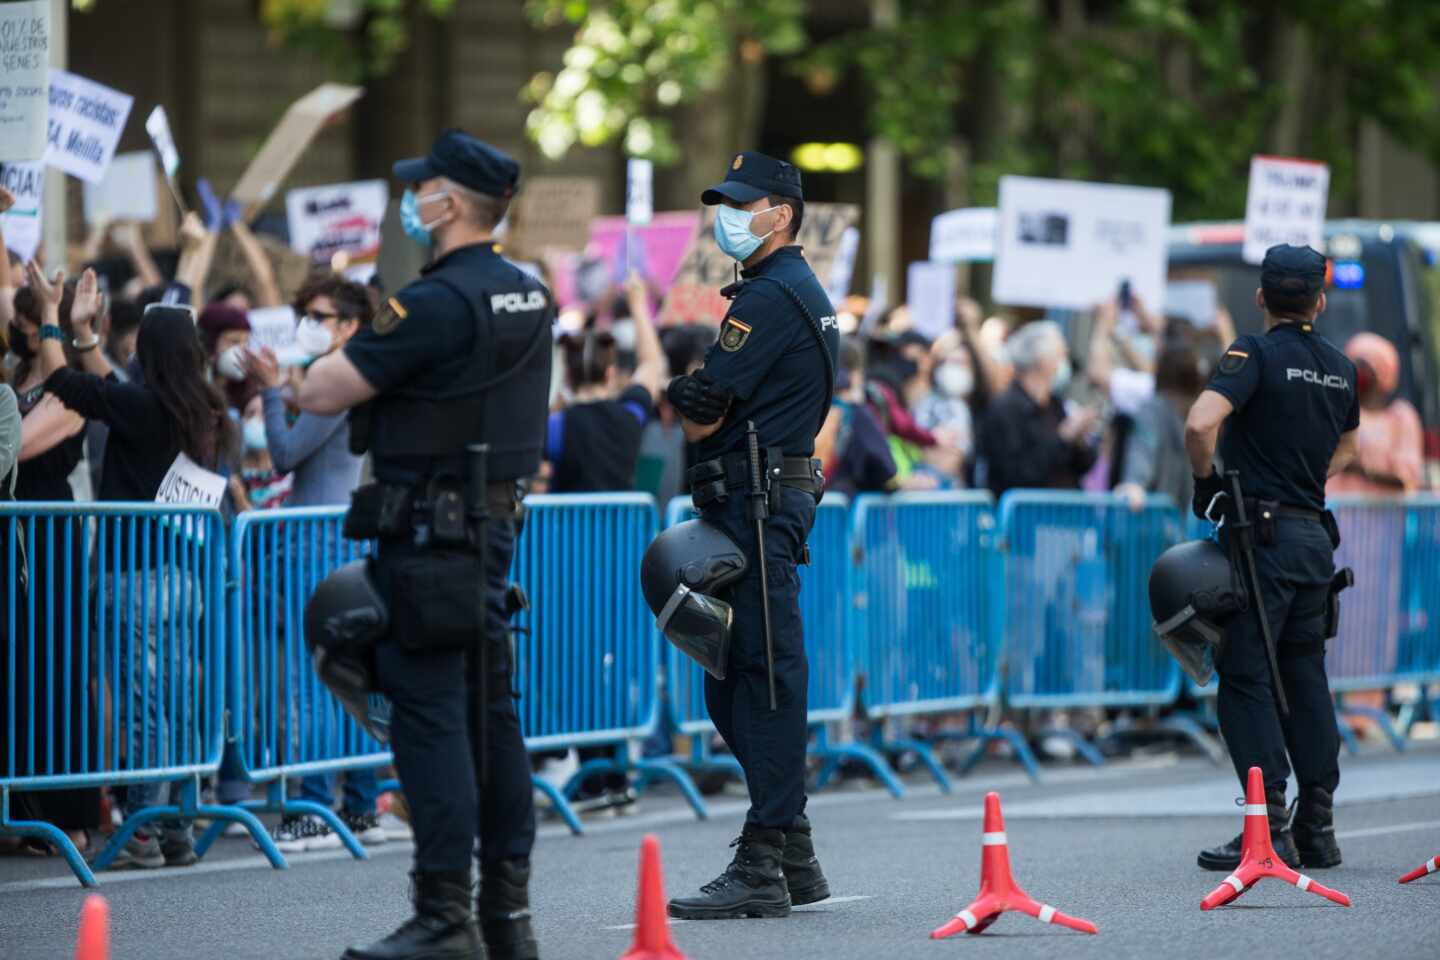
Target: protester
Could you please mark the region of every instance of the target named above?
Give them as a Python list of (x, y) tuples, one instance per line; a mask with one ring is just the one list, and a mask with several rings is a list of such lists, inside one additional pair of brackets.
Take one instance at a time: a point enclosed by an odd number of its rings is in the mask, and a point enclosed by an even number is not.
[(976, 480), (998, 497), (1012, 488), (1078, 488), (1081, 477), (1095, 464), (1096, 454), (1091, 433), (1099, 424), (1096, 410), (1083, 406), (1069, 413), (1061, 395), (1069, 382), (1071, 371), (1067, 344), (1057, 323), (1037, 320), (1015, 331), (1007, 341), (1007, 351), (1015, 369), (1015, 377), (1008, 389), (993, 400), (979, 435), (978, 453), (982, 463)]
[[(105, 354), (116, 377), (123, 381), (128, 379), (128, 368), (134, 357), (136, 340), (143, 310), (135, 301), (128, 299), (114, 300), (103, 313), (97, 329), (102, 338), (101, 349)], [(105, 445), (108, 439), (108, 426), (97, 420), (91, 420), (86, 423), (85, 454), (90, 473), (91, 491), (98, 491), (101, 484), (101, 471)]]
[(1399, 383), (1399, 354), (1387, 338), (1374, 333), (1364, 332), (1352, 336), (1345, 346), (1345, 352), (1357, 365), (1360, 405), (1360, 425), (1356, 434), (1356, 455), (1344, 471), (1331, 478), (1326, 487), (1326, 494), (1354, 493), (1376, 496), (1393, 496), (1418, 490), (1422, 483), (1424, 459), (1422, 422), (1413, 405), (1395, 393)]
[(827, 489), (851, 497), (864, 492), (883, 492), (894, 488), (897, 470), (883, 426), (866, 401), (865, 356), (859, 344), (853, 337), (841, 341), (834, 402), (824, 427), (816, 440), (816, 457), (820, 459), (825, 472)]
[[(362, 458), (351, 453), (348, 416), (300, 412), (292, 418), (287, 407), (288, 384), (275, 353), (268, 349), (246, 356), (246, 374), (262, 386), (263, 420), (258, 421), (258, 441), (267, 451), (275, 469), (294, 478), (287, 504), (293, 507), (346, 505), (360, 480)], [(307, 363), (343, 347), (357, 331), (371, 320), (370, 300), (364, 288), (333, 273), (312, 276), (295, 296), (293, 307), (299, 319), (297, 346), (305, 355)], [(346, 772), (341, 820), (366, 845), (382, 844), (388, 839), (377, 818), (378, 777), (373, 769)], [(283, 853), (340, 847), (340, 839), (319, 816), (287, 814), (273, 831), (276, 844)], [(316, 774), (301, 778), (300, 799), (333, 808), (335, 776)], [(299, 689), (298, 671), (287, 669), (287, 690)], [(254, 429), (246, 420), (247, 444)], [(293, 694), (291, 708), (302, 709)], [(304, 717), (307, 730), (312, 717)]]
[[(693, 448), (685, 441), (679, 418), (662, 391), (656, 402), (655, 415), (648, 420), (642, 432), (639, 463), (637, 467), (637, 488), (653, 494), (660, 505), (668, 504), (673, 497), (688, 492), (686, 473), (692, 462)], [(665, 353), (667, 371), (674, 376), (690, 374), (701, 366), (706, 352), (716, 339), (715, 327), (706, 325), (686, 325), (664, 329), (660, 334), (661, 345)]]
[(1132, 508), (1139, 509), (1148, 493), (1166, 494), (1179, 509), (1192, 502), (1193, 480), (1184, 446), (1184, 418), (1203, 387), (1208, 375), (1192, 346), (1183, 339), (1173, 338), (1166, 341), (1157, 359), (1154, 395), (1142, 403), (1136, 412), (1125, 450), (1122, 479), (1115, 492), (1125, 497)]
[(240, 417), (241, 457), (239, 470), (228, 477), (228, 490), (236, 513), (260, 509), (276, 509), (286, 505), (293, 488), (293, 477), (276, 466), (272, 459), (267, 440), (262, 398), (258, 394), (248, 401)]
[(243, 311), (225, 302), (215, 301), (206, 306), (199, 316), (198, 328), (207, 357), (213, 382), (222, 389), (229, 409), (241, 413), (249, 400), (259, 392), (259, 384), (246, 372), (246, 360), (251, 330), (249, 320)]
[[(72, 311), (75, 340), (86, 372), (66, 369), (58, 340), (41, 339), (41, 358), (60, 367), (46, 380), (46, 388), (81, 416), (103, 420), (111, 427), (99, 494), (102, 501), (154, 501), (165, 476), (181, 452), (203, 468), (215, 470), (232, 445), (234, 428), (220, 392), (205, 380), (206, 357), (196, 333), (191, 310), (154, 304), (143, 316), (136, 349), (142, 383), (124, 383), (115, 376), (89, 323), (96, 311), (93, 273), (87, 272), (76, 292), (77, 305)], [(165, 697), (145, 694), (161, 688), (155, 672), (162, 657), (161, 640), (179, 625), (169, 621), (179, 595), (179, 606), (198, 615), (202, 598), (195, 585), (160, 563), (159, 551), (149, 551), (151, 568), (108, 572), (105, 595), (120, 605), (121, 637), (144, 656), (122, 656), (121, 691), (129, 691), (133, 712), (147, 722), (133, 724), (127, 749), (157, 757), (170, 732)], [(113, 863), (115, 869), (186, 865), (196, 862), (190, 822), (172, 819), (159, 824), (161, 837), (142, 826)], [(128, 786), (123, 807), (127, 816), (160, 802), (161, 783), (141, 783)], [(198, 676), (171, 677), (168, 688), (200, 682)], [(171, 802), (179, 800), (180, 784), (171, 784)], [(119, 556), (130, 556), (127, 544), (121, 542)], [(136, 673), (137, 663), (144, 663), (144, 675)], [(135, 604), (118, 599), (131, 596)], [(160, 597), (173, 598), (162, 606)]]

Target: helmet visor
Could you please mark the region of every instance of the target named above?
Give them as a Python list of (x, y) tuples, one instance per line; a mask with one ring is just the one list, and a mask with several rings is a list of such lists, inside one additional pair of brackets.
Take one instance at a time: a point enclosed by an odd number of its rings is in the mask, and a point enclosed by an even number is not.
[(1193, 616), (1184, 622), (1173, 626), (1166, 624), (1169, 629), (1164, 633), (1160, 633), (1160, 625), (1156, 625), (1155, 632), (1161, 641), (1187, 675), (1198, 685), (1203, 686), (1209, 683), (1215, 673), (1215, 663), (1223, 647), (1224, 635), (1219, 629), (1203, 620)]
[(730, 643), (732, 610), (729, 604), (706, 595), (695, 593), (682, 584), (676, 590), (658, 618), (657, 625), (671, 643), (694, 660), (708, 673), (718, 680), (725, 679)]

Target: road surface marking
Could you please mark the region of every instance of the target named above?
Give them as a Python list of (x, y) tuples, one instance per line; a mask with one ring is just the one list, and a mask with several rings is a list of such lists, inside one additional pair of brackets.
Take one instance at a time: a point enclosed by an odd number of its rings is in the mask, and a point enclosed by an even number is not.
[[(805, 905), (792, 908), (792, 912), (816, 912), (826, 907), (873, 899), (868, 895), (832, 897), (814, 904)], [(611, 925), (601, 928), (608, 931), (630, 931), (635, 929), (636, 923), (628, 923), (617, 925)], [(706, 922), (672, 918), (668, 920), (671, 926), (693, 922)]]

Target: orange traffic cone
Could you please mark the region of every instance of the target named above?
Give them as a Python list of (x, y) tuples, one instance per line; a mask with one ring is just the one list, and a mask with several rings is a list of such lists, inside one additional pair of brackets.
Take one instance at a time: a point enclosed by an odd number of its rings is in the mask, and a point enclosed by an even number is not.
[(639, 886), (636, 913), (636, 933), (630, 948), (620, 960), (687, 960), (670, 938), (658, 837), (648, 834), (642, 839)]
[(999, 794), (991, 791), (986, 795), (982, 841), (981, 885), (979, 897), (952, 920), (930, 934), (931, 939), (942, 939), (963, 931), (978, 934), (992, 924), (1005, 911), (1020, 911), (1047, 923), (1053, 923), (1089, 934), (1099, 933), (1097, 927), (1089, 921), (1071, 917), (1033, 899), (1015, 883), (1012, 874)]
[(1405, 884), (1440, 870), (1440, 856), (1436, 856), (1427, 861), (1419, 867), (1399, 879), (1399, 884)]
[(1346, 894), (1330, 889), (1289, 868), (1274, 851), (1269, 826), (1264, 782), (1260, 767), (1252, 767), (1248, 770), (1241, 865), (1201, 902), (1201, 909), (1207, 911), (1231, 902), (1261, 879), (1267, 877), (1279, 879), (1347, 907), (1352, 903)]
[(79, 960), (109, 960), (108, 904), (103, 896), (92, 894), (87, 897), (82, 908), (75, 958)]

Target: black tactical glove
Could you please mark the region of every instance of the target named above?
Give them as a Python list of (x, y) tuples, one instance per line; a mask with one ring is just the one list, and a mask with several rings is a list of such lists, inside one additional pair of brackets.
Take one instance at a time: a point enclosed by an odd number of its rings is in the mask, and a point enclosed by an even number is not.
[(702, 368), (692, 375), (685, 375), (672, 379), (667, 389), (667, 397), (672, 406), (686, 418), (697, 424), (710, 425), (720, 420), (728, 410), (733, 398), (732, 393), (714, 381)]
[[(1194, 490), (1192, 508), (1195, 516), (1202, 520), (1207, 520), (1206, 511), (1215, 497), (1225, 492), (1222, 478), (1213, 467), (1206, 477), (1194, 477)], [(1225, 505), (1223, 501), (1216, 506), (1221, 516), (1225, 513)]]

